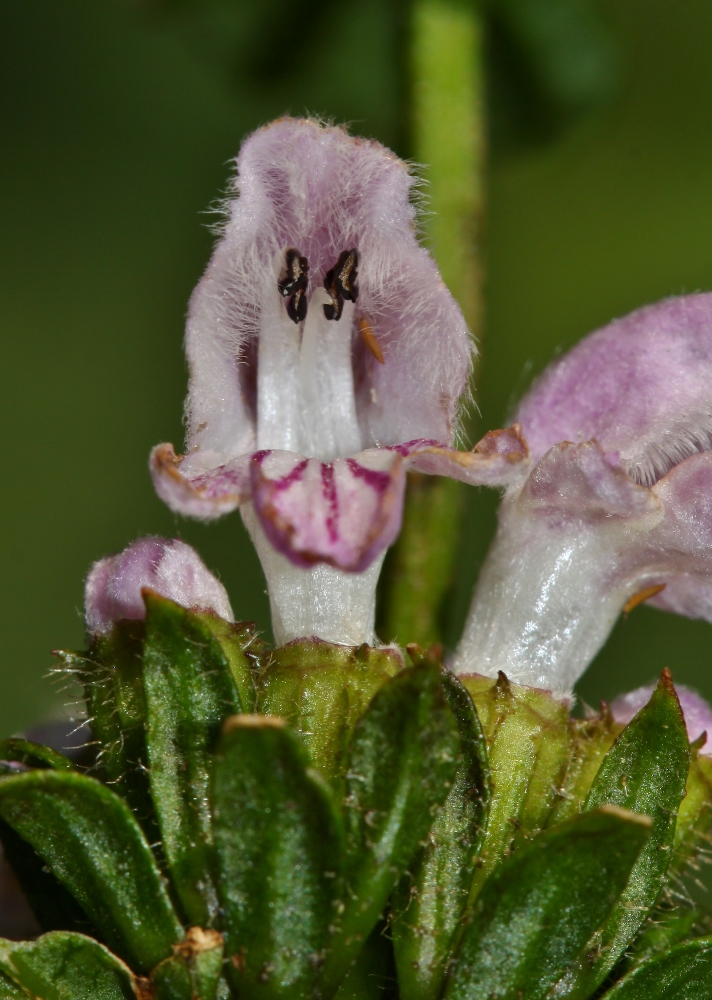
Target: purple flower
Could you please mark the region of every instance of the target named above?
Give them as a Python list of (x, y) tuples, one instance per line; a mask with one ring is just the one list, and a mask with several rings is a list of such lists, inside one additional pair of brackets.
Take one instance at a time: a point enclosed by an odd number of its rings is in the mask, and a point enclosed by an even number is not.
[(373, 590), (383, 555), (400, 530), (406, 465), (481, 483), (512, 468), (525, 454), (519, 440), (502, 438), (500, 451), (459, 453), (452, 449), (462, 397), (466, 396), (473, 349), (462, 314), (442, 281), (433, 260), (417, 240), (412, 177), (406, 164), (376, 142), (350, 137), (344, 130), (312, 121), (283, 118), (247, 138), (237, 159), (237, 177), (221, 238), (191, 301), (185, 338), (190, 371), (186, 456), (177, 458), (171, 445), (159, 445), (151, 455), (151, 470), (158, 493), (174, 511), (205, 520), (239, 508), (260, 554), (268, 581), (278, 642), (310, 633), (342, 642), (373, 641)]
[(235, 621), (224, 586), (209, 571), (193, 548), (178, 539), (169, 540), (152, 536), (137, 540), (118, 555), (100, 560), (93, 565), (85, 584), (85, 617), (87, 629), (90, 633), (108, 633), (116, 621), (123, 619), (139, 620), (145, 618), (145, 608), (141, 592), (146, 587), (188, 608), (211, 610), (229, 621)]
[(457, 670), (491, 674), (502, 668), (514, 681), (567, 694), (606, 639), (621, 609), (647, 599), (660, 608), (712, 620), (712, 293), (671, 299), (638, 311), (589, 336), (547, 369), (521, 404), (515, 417), (530, 449), (530, 460), (519, 465), (520, 480), (509, 484), (501, 506), (498, 533), (481, 574), (457, 659)]
[[(692, 743), (706, 733), (708, 737), (700, 752), (706, 755), (712, 755), (712, 706), (697, 692), (684, 686), (675, 686), (685, 720), (689, 739)], [(627, 725), (638, 712), (647, 704), (656, 686), (652, 684), (641, 687), (616, 698), (610, 705), (611, 712), (616, 722)]]

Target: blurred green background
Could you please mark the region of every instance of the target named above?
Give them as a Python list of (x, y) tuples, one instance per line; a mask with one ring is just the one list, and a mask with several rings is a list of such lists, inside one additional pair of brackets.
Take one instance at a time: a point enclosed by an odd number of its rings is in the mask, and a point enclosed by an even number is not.
[[(186, 380), (181, 343), (185, 304), (211, 250), (208, 210), (223, 190), (242, 135), (285, 111), (322, 113), (407, 153), (402, 64), (404, 5), (396, 0), (290, 6), (279, 0), (222, 0), (155, 6), (118, 0), (3, 0), (0, 4), (0, 312), (4, 478), (0, 514), (3, 531), (0, 733), (15, 731), (55, 709), (67, 698), (45, 678), (52, 648), (80, 646), (83, 578), (93, 560), (119, 550), (139, 533), (179, 534), (194, 545), (227, 585), (236, 614), (269, 629), (263, 578), (236, 515), (207, 528), (175, 519), (154, 496), (147, 472), (147, 452), (156, 441), (182, 442), (181, 412)], [(666, 295), (712, 288), (712, 6), (708, 0), (607, 0), (597, 10), (618, 45), (618, 88), (605, 107), (563, 128), (535, 103), (530, 77), (506, 69), (514, 58), (494, 25), (487, 235), (487, 313), (478, 396), (481, 430), (502, 425), (517, 396), (554, 355), (611, 318)], [(677, 680), (697, 686), (712, 698), (712, 626), (641, 608), (620, 624), (579, 688), (590, 703), (645, 682), (668, 664)], [(494, 524), (496, 497), (472, 490), (448, 626), (450, 642), (457, 638), (479, 562)]]

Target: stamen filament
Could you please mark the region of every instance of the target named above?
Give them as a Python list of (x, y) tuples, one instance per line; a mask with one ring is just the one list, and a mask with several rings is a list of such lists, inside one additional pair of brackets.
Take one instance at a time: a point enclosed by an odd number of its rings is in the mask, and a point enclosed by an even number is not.
[(301, 437), (299, 453), (325, 461), (354, 454), (363, 449), (356, 411), (353, 377), (352, 344), (353, 303), (345, 302), (340, 320), (327, 320), (322, 306), (330, 302), (330, 295), (323, 289), (316, 289), (309, 303), (302, 338), (298, 369), (299, 405), (301, 420)]
[(300, 400), (298, 375), (300, 359), (300, 327), (289, 317), (285, 303), (275, 283), (265, 293), (264, 297), (258, 346), (257, 387), (257, 450), (275, 449), (300, 452)]

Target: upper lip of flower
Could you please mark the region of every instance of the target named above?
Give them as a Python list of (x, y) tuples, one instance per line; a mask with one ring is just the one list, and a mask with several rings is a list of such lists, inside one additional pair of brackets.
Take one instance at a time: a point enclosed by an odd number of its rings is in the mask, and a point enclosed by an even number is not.
[(516, 419), (522, 426), (535, 461), (558, 442), (596, 440), (605, 452), (619, 454), (621, 464), (636, 482), (650, 487), (688, 456), (712, 449), (712, 294), (706, 293), (673, 298), (640, 309), (590, 335), (548, 368), (517, 409)]
[(217, 517), (250, 499), (272, 544), (300, 566), (322, 561), (346, 570), (361, 571), (396, 537), (400, 524), (405, 463), (479, 482), (491, 479), (495, 466), (508, 470), (525, 452), (505, 438), (488, 452), (456, 453), (449, 447), (457, 428), (460, 399), (466, 396), (474, 348), (461, 313), (415, 233), (415, 211), (410, 197), (414, 180), (407, 166), (377, 143), (350, 137), (343, 129), (287, 117), (255, 133), (243, 145), (237, 161), (237, 198), (230, 202), (221, 240), (191, 300), (186, 339), (190, 376), (186, 457), (176, 457), (171, 445), (159, 445), (152, 454), (151, 468), (158, 493), (175, 511), (202, 518)]
[(707, 593), (712, 564), (712, 293), (701, 293), (669, 299), (638, 310), (591, 335), (548, 368), (517, 410), (517, 418), (522, 424), (535, 461), (558, 442), (592, 439), (608, 457), (609, 464), (626, 472), (634, 484), (651, 489), (663, 512), (656, 525), (638, 537), (639, 560), (649, 568), (649, 576), (665, 587), (650, 599), (654, 605), (699, 617), (703, 592), (707, 606), (704, 616), (712, 619), (712, 604)]

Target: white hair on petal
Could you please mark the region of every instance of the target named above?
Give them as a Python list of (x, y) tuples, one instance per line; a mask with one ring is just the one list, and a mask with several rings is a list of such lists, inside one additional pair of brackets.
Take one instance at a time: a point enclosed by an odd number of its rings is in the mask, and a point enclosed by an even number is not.
[[(258, 131), (245, 142), (237, 160), (232, 190), (223, 203), (225, 219), (218, 227), (221, 236), (208, 267), (191, 300), (185, 341), (192, 376), (186, 410), (189, 452), (186, 468), (207, 463), (213, 453), (225, 461), (255, 447), (255, 414), (241, 384), (239, 365), (247, 360), (248, 345), (259, 336), (262, 302), (274, 285), (274, 262), (286, 239), (310, 257), (310, 293), (341, 250), (354, 245), (359, 251), (359, 304), (389, 355), (387, 364), (373, 374), (372, 384), (381, 403), (375, 408), (359, 403), (363, 446), (424, 437), (451, 438), (458, 427), (475, 347), (458, 307), (440, 280), (429, 252), (415, 241), (424, 211), (423, 181), (411, 167), (374, 141), (351, 138), (343, 129), (313, 120), (283, 119)], [(331, 233), (340, 245), (332, 247)]]
[(633, 479), (641, 485), (652, 486), (662, 478), (676, 465), (695, 454), (712, 450), (712, 413), (708, 410), (698, 410), (686, 414), (685, 419), (661, 433), (659, 439), (648, 441), (641, 455), (623, 458), (623, 464)]

